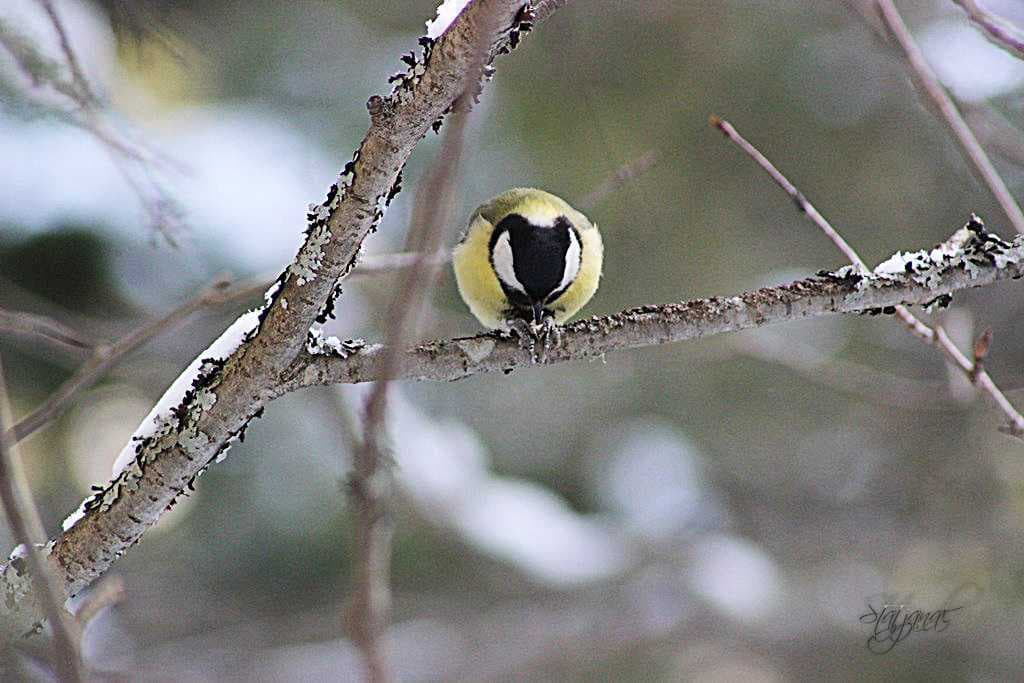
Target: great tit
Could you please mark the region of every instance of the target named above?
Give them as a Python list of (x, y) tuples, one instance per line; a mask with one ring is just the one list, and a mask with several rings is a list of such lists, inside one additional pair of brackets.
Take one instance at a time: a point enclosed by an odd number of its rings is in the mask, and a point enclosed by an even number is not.
[(552, 336), (559, 337), (556, 325), (563, 323), (583, 307), (597, 290), (602, 269), (603, 247), (599, 230), (585, 216), (559, 197), (538, 189), (515, 188), (498, 195), (476, 209), (453, 254), (453, 265), (460, 295), (478, 320), (487, 328), (515, 332), (525, 341), (530, 337), (535, 341), (543, 334), (546, 348)]

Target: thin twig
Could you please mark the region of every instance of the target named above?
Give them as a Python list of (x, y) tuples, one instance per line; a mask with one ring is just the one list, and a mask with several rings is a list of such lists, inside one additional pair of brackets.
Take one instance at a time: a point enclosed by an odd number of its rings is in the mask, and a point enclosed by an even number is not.
[(12, 428), (13, 441), (17, 442), (27, 437), (64, 412), (82, 392), (93, 385), (124, 357), (158, 335), (173, 328), (198, 310), (230, 300), (237, 296), (238, 291), (250, 292), (249, 285), (242, 288), (231, 288), (227, 279), (219, 277), (197, 295), (162, 317), (144, 324), (113, 344), (97, 347), (93, 356), (87, 361), (37, 408), (19, 421)]
[(964, 108), (965, 119), (980, 140), (985, 143), (986, 147), (1005, 160), (1019, 167), (1024, 165), (1024, 132), (1008, 119), (1009, 118), (990, 103), (982, 103)]
[[(716, 116), (712, 115), (708, 121), (756, 162), (770, 177), (795, 203), (799, 211), (808, 217), (861, 272), (871, 272), (869, 268), (857, 253), (792, 183), (755, 147), (735, 130), (732, 125)], [(903, 306), (897, 306), (896, 314), (912, 334), (927, 343), (932, 343), (933, 337), (931, 329), (920, 321)]]
[(978, 375), (982, 370), (990, 349), (992, 338), (992, 328), (987, 328), (975, 341), (973, 349), (973, 359), (971, 371), (968, 376), (972, 383), (976, 384)]
[[(145, 463), (144, 467), (127, 468), (88, 500), (49, 547), (69, 594), (75, 594), (105, 573), (117, 558), (133, 546), (195, 479), (223, 454), (267, 404), (279, 396), (298, 357), (309, 352), (310, 330), (338, 290), (338, 281), (350, 272), (367, 236), (376, 228), (397, 188), (398, 174), (424, 135), (439, 124), (465, 89), (462, 82), (480, 41), (480, 17), (494, 11), (502, 34), (490, 44), (487, 62), (515, 48), (540, 21), (521, 0), (477, 0), (470, 2), (438, 40), (426, 46), (385, 97), (373, 96), (368, 104), (371, 122), (352, 160), (329, 189), (325, 200), (309, 212), (306, 239), (271, 293), (269, 306), (262, 308), (259, 327), (218, 365), (201, 367), (202, 391), (191, 392), (165, 415), (172, 433), (137, 445), (136, 463)], [(23, 586), (8, 565), (0, 567), (0, 589), (9, 597), (0, 603), (0, 619), (6, 619), (0, 638), (38, 619), (30, 587)], [(545, 15), (566, 0), (544, 0), (536, 6)]]
[(72, 49), (64, 26), (50, 0), (38, 0), (56, 31), (71, 79), (64, 78), (62, 65), (39, 51), (34, 44), (8, 23), (0, 23), (0, 45), (7, 49), (33, 86), (47, 85), (70, 101), (72, 107), (61, 107), (45, 102), (35, 103), (41, 110), (83, 130), (94, 136), (111, 156), (116, 168), (138, 199), (149, 220), (151, 228), (163, 236), (172, 247), (177, 245), (176, 233), (180, 231), (184, 221), (181, 209), (161, 184), (153, 176), (148, 166), (157, 156), (143, 144), (130, 139), (125, 132), (115, 133), (109, 125), (109, 113), (96, 98)]
[(78, 60), (72, 48), (64, 25), (56, 11), (51, 0), (38, 0), (46, 13), (58, 37), (61, 48), (72, 76), (72, 80), (79, 95), (78, 101), (85, 106), (89, 106), (97, 100), (81, 68)]
[(952, 1), (963, 9), (972, 23), (979, 27), (991, 42), (1018, 58), (1024, 59), (1024, 35), (1019, 28), (1006, 20), (993, 14), (982, 8), (973, 0), (954, 0)]
[(94, 349), (96, 342), (87, 335), (61, 322), (46, 316), (24, 311), (12, 311), (0, 308), (0, 332), (10, 332), (15, 334), (28, 336), (65, 349), (69, 348), (78, 351)]
[(577, 203), (578, 207), (585, 212), (591, 210), (620, 188), (639, 177), (648, 171), (656, 164), (658, 157), (657, 150), (652, 149), (637, 158), (630, 161), (618, 168), (599, 185), (590, 192)]
[(57, 670), (61, 681), (83, 681), (77, 638), (68, 620), (69, 615), (63, 607), (64, 593), (47, 558), (39, 549), (46, 540), (46, 535), (12, 440), (6, 436), (8, 432), (6, 427), (11, 417), (2, 363), (0, 363), (0, 499), (14, 538), (26, 551), (37, 598), (41, 604), (51, 626)]
[[(180, 247), (178, 235), (185, 230), (184, 210), (179, 204), (154, 177), (146, 162), (126, 155), (119, 151), (125, 145), (111, 145), (106, 148), (115, 167), (138, 200), (140, 206), (146, 215), (151, 230), (162, 236), (169, 246), (176, 248)], [(104, 131), (97, 125), (85, 128), (99, 139), (104, 140)]]
[[(1024, 438), (1024, 418), (1012, 405), (984, 369), (978, 368), (958, 349), (941, 326), (931, 328), (916, 317), (903, 305), (896, 305), (895, 313), (914, 336), (927, 343), (936, 345), (981, 389), (987, 393), (1006, 416), (1009, 422), (1008, 433)], [(793, 184), (762, 154), (727, 122), (712, 115), (710, 122), (754, 160), (794, 201), (800, 210), (827, 235), (847, 258), (863, 272), (869, 270), (864, 262), (856, 252)]]
[[(348, 278), (367, 277), (398, 272), (412, 267), (422, 255), (418, 252), (412, 251), (365, 255), (352, 273)], [(448, 262), (451, 255), (446, 251), (438, 250), (433, 258), (426, 257), (429, 262), (442, 265)]]
[(763, 154), (737, 132), (732, 125), (712, 114), (709, 118), (710, 125), (720, 130), (724, 135), (738, 146), (760, 166), (771, 178), (794, 202), (800, 212), (808, 216), (811, 221), (815, 223), (846, 257), (863, 272), (871, 271), (853, 249), (804, 196)]
[(960, 403), (950, 393), (945, 382), (919, 380), (879, 370), (870, 366), (846, 359), (834, 357), (794, 338), (774, 339), (765, 335), (733, 337), (730, 341), (731, 348), (744, 355), (788, 368), (810, 382), (856, 395), (873, 402), (910, 410), (948, 410)]
[(876, 0), (882, 18), (889, 31), (899, 44), (922, 91), (937, 109), (967, 157), (1000, 205), (1016, 232), (1024, 234), (1024, 214), (972, 131), (963, 118), (952, 99), (941, 84), (914, 40), (892, 0)]
[[(362, 444), (355, 452), (351, 488), (356, 505), (356, 548), (357, 552), (356, 591), (352, 613), (357, 645), (361, 647), (369, 681), (374, 682), (392, 680), (382, 641), (390, 613), (390, 589), (391, 521), (388, 511), (392, 486), (390, 450), (384, 432), (389, 381), (385, 380), (375, 384), (365, 404)], [(401, 350), (417, 333), (426, 304), (442, 264), (432, 257), (441, 247), (444, 228), (450, 223), (455, 179), (462, 152), (472, 90), (481, 78), (486, 52), (497, 29), (497, 20), (493, 12), (481, 17), (479, 45), (463, 80), (463, 95), (455, 101), (453, 119), (446, 129), (439, 154), (418, 192), (413, 214), (410, 238), (418, 253), (412, 265), (405, 271), (388, 311), (386, 333), (392, 346), (382, 362), (390, 373), (397, 371), (402, 360)]]
[(92, 587), (79, 605), (75, 613), (75, 618), (81, 628), (85, 628), (101, 611), (118, 603), (124, 598), (126, 592), (124, 579), (117, 575), (107, 575)]

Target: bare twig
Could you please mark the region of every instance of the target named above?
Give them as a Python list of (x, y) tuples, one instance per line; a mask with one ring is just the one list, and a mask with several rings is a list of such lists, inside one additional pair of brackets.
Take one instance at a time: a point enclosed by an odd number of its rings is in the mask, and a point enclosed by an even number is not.
[[(363, 258), (349, 277), (353, 278), (374, 276), (402, 271), (414, 266), (422, 256), (420, 252), (409, 251), (372, 255), (368, 255)], [(443, 265), (449, 261), (451, 255), (445, 251), (438, 250), (432, 258), (428, 256), (426, 258), (430, 263)]]
[(999, 156), (1017, 166), (1024, 166), (1024, 132), (999, 111), (990, 103), (981, 103), (966, 108), (964, 114), (967, 121), (978, 138), (991, 150)]
[(635, 159), (622, 165), (600, 184), (578, 202), (579, 209), (585, 212), (591, 210), (620, 188), (642, 175), (651, 169), (657, 161), (658, 155), (657, 150), (652, 149)]
[[(389, 381), (383, 380), (375, 384), (365, 404), (362, 445), (355, 451), (351, 487), (356, 509), (356, 536), (357, 564), (353, 622), (370, 681), (379, 682), (390, 680), (391, 675), (381, 640), (388, 623), (390, 607), (390, 563), (391, 521), (388, 513), (392, 484), (390, 451), (384, 432)], [(465, 74), (463, 94), (454, 105), (454, 118), (447, 128), (438, 157), (417, 193), (410, 235), (418, 254), (411, 266), (405, 272), (388, 311), (386, 333), (391, 344), (383, 359), (386, 376), (396, 373), (402, 360), (401, 350), (417, 333), (428, 297), (432, 292), (442, 262), (430, 257), (440, 249), (445, 226), (450, 223), (454, 185), (462, 150), (469, 107), (475, 85), (481, 78), (487, 50), (498, 28), (495, 12), (481, 16), (476, 54)]]
[(919, 380), (879, 370), (871, 366), (825, 354), (813, 347), (794, 338), (774, 339), (762, 335), (733, 337), (730, 345), (738, 352), (763, 361), (786, 367), (805, 379), (818, 385), (856, 395), (873, 402), (911, 410), (948, 410), (960, 402), (949, 392), (945, 382)]
[(178, 248), (178, 236), (185, 228), (184, 210), (178, 203), (154, 177), (146, 162), (123, 151), (132, 149), (108, 133), (97, 123), (85, 128), (101, 141), (111, 140), (106, 145), (115, 167), (138, 200), (140, 206), (147, 217), (150, 228), (154, 233), (162, 236), (169, 246)]
[(87, 335), (61, 322), (46, 316), (28, 312), (7, 310), (0, 308), (0, 331), (28, 336), (65, 349), (69, 348), (78, 351), (89, 350), (95, 347), (96, 342)]
[(56, 11), (51, 0), (38, 0), (48, 17), (58, 37), (60, 45), (72, 77), (72, 81), (78, 93), (78, 102), (83, 103), (95, 103), (96, 98), (81, 68), (76, 55), (71, 47), (67, 33), (63, 23)]
[(993, 14), (979, 6), (975, 0), (952, 0), (955, 4), (959, 5), (966, 13), (971, 22), (980, 28), (986, 37), (994, 44), (1019, 58), (1024, 59), (1024, 35), (1019, 28), (1006, 20)]
[[(866, 273), (871, 270), (856, 252), (793, 184), (755, 147), (734, 129), (730, 123), (712, 114), (708, 121), (756, 162), (769, 176), (794, 202), (800, 212), (807, 216), (859, 270)], [(934, 340), (931, 329), (922, 323), (903, 306), (896, 306), (896, 313), (906, 326), (909, 331), (923, 341), (930, 343)]]
[(176, 234), (184, 223), (181, 210), (166, 190), (153, 176), (149, 166), (157, 156), (149, 151), (145, 144), (132, 140), (123, 132), (114, 132), (109, 124), (109, 114), (96, 97), (87, 80), (69, 41), (65, 28), (50, 0), (38, 0), (56, 31), (71, 79), (65, 78), (60, 64), (41, 52), (9, 22), (0, 21), (0, 43), (10, 54), (33, 86), (46, 85), (69, 100), (70, 108), (43, 102), (32, 102), (32, 97), (25, 98), (44, 112), (81, 129), (95, 137), (110, 155), (115, 166), (137, 198), (150, 223), (152, 229), (163, 236), (170, 245), (175, 246), (177, 242)]
[(219, 277), (197, 295), (162, 317), (144, 324), (113, 344), (97, 347), (92, 357), (87, 361), (42, 404), (12, 427), (11, 436), (15, 442), (21, 441), (64, 412), (82, 392), (93, 385), (124, 357), (158, 335), (171, 329), (197, 311), (235, 298), (239, 291), (246, 293), (250, 292), (250, 287), (231, 288), (227, 279)]
[(75, 612), (75, 618), (79, 625), (83, 629), (103, 610), (116, 604), (123, 600), (126, 592), (124, 580), (120, 576), (114, 575), (109, 575), (104, 577), (93, 586), (81, 602)]
[[(1009, 433), (1024, 437), (1024, 418), (1012, 405), (984, 369), (975, 367), (950, 339), (942, 327), (938, 325), (933, 329), (918, 319), (903, 304), (894, 306), (894, 311), (911, 333), (926, 343), (934, 344), (970, 378), (974, 384), (986, 392), (1005, 415), (1010, 424)], [(757, 163), (796, 203), (799, 209), (813, 221), (836, 245), (861, 272), (869, 270), (861, 258), (818, 211), (808, 201), (803, 194), (778, 171), (773, 164), (727, 122), (713, 116), (710, 123), (716, 127), (731, 141), (735, 143)]]
[(952, 99), (942, 86), (910, 33), (899, 12), (891, 0), (876, 0), (882, 18), (888, 30), (899, 44), (922, 91), (937, 109), (970, 162), (998, 202), (1016, 232), (1024, 234), (1024, 214), (972, 131), (964, 120)]
[[(493, 12), (501, 29), (499, 38), (490, 44), (486, 62), (514, 48), (539, 21), (524, 0), (474, 0), (436, 41), (423, 41), (423, 54), (397, 78), (388, 97), (372, 97), (368, 105), (371, 123), (359, 147), (324, 200), (309, 210), (306, 238), (294, 260), (269, 293), (269, 304), (256, 315), (240, 318), (227, 332), (233, 333), (252, 320), (255, 324), (214, 363), (195, 362), (200, 376), (191, 378), (199, 384), (158, 417), (161, 437), (134, 442), (134, 460), (85, 502), (49, 546), (68, 593), (73, 595), (104, 573), (118, 557), (135, 544), (197, 476), (222, 455), (269, 402), (281, 395), (298, 358), (309, 352), (312, 326), (327, 312), (340, 280), (352, 269), (365, 239), (379, 223), (397, 187), (398, 174), (421, 139), (433, 127), (438, 126), (460, 96), (481, 35), (480, 18)], [(0, 638), (37, 618), (28, 587), (14, 594), (16, 579), (0, 566), (0, 586), (10, 598), (0, 605)], [(545, 16), (566, 0), (541, 0), (535, 8)]]
[(63, 606), (64, 594), (46, 555), (39, 550), (47, 538), (25, 476), (6, 427), (11, 417), (2, 364), (0, 362), (0, 501), (15, 539), (25, 551), (32, 576), (36, 598), (41, 604), (52, 628), (57, 670), (62, 681), (82, 681), (81, 663), (76, 636), (68, 620), (69, 616)]
[(973, 360), (971, 369), (968, 376), (972, 383), (977, 383), (979, 373), (983, 370), (983, 364), (988, 355), (992, 339), (992, 328), (987, 328), (975, 341), (973, 349)]
[(718, 129), (731, 141), (739, 147), (759, 165), (771, 178), (795, 203), (799, 211), (807, 216), (862, 273), (871, 271), (853, 249), (804, 196), (765, 156), (748, 141), (740, 135), (730, 123), (712, 114), (709, 118), (710, 125)]

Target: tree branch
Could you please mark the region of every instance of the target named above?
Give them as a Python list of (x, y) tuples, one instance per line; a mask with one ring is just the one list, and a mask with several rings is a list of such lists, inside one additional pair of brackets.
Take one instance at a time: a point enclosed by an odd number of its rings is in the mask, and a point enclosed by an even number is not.
[[(930, 327), (918, 319), (903, 305), (896, 305), (893, 310), (910, 333), (926, 343), (936, 345), (970, 380), (975, 385), (987, 393), (1007, 418), (1008, 426), (1003, 431), (1019, 438), (1024, 438), (1024, 417), (1016, 410), (984, 369), (969, 360), (950, 339), (942, 326)], [(789, 180), (758, 150), (727, 122), (712, 115), (710, 122), (754, 160), (795, 202), (799, 210), (818, 226), (851, 262), (858, 273), (867, 272), (867, 266), (859, 255)], [(972, 216), (968, 224), (937, 248), (940, 256), (950, 249), (966, 249), (972, 239), (977, 245), (982, 245), (993, 236), (986, 232), (979, 218)], [(897, 255), (886, 261), (887, 270), (909, 268), (912, 262), (906, 260), (910, 255)], [(934, 252), (928, 256), (930, 261), (935, 258)]]
[(600, 184), (575, 204), (583, 211), (588, 211), (594, 208), (602, 202), (609, 196), (622, 187), (648, 171), (656, 164), (658, 157), (658, 151), (652, 148), (640, 156), (620, 166)]
[(96, 98), (81, 68), (76, 55), (70, 44), (70, 41), (63, 23), (51, 0), (38, 0), (47, 15), (58, 37), (61, 49), (64, 54), (66, 62), (72, 77), (72, 82), (77, 90), (79, 100), (90, 103), (96, 102)]
[(937, 109), (966, 156), (1001, 207), (1016, 232), (1024, 235), (1024, 214), (972, 131), (963, 118), (949, 94), (944, 89), (913, 38), (892, 0), (876, 0), (884, 24), (901, 48), (920, 88)]
[[(389, 307), (386, 330), (391, 346), (381, 364), (392, 375), (402, 362), (400, 351), (409, 340), (417, 336), (423, 314), (443, 263), (431, 257), (441, 249), (445, 228), (451, 221), (454, 187), (462, 155), (469, 111), (476, 96), (476, 85), (484, 77), (490, 43), (500, 27), (498, 13), (494, 9), (482, 13), (479, 19), (481, 30), (469, 64), (463, 76), (461, 93), (453, 105), (453, 119), (447, 129), (436, 159), (418, 189), (412, 220), (410, 242), (419, 255), (410, 268), (403, 273), (400, 285)], [(385, 380), (375, 384), (365, 404), (363, 439), (354, 456), (352, 490), (357, 506), (358, 573), (357, 604), (363, 607), (362, 646), (371, 681), (383, 682), (391, 679), (381, 641), (389, 618), (391, 531), (388, 507), (392, 487), (391, 450), (386, 438), (385, 427), (389, 381)], [(374, 597), (380, 609), (374, 614)]]
[[(66, 523), (66, 530), (52, 542), (51, 555), (61, 571), (66, 593), (75, 594), (100, 575), (142, 536), (211, 463), (221, 458), (268, 402), (283, 392), (282, 376), (308, 348), (321, 348), (315, 326), (331, 315), (334, 299), (340, 292), (336, 282), (353, 268), (364, 239), (375, 228), (398, 187), (398, 174), (418, 142), (448, 112), (464, 88), (464, 77), (472, 63), (475, 47), (484, 39), (489, 44), (488, 65), (494, 56), (514, 48), (536, 21), (525, 0), (477, 0), (471, 3), (437, 41), (422, 40), (423, 57), (407, 57), (408, 71), (393, 78), (396, 84), (388, 98), (372, 97), (368, 103), (371, 125), (357, 152), (321, 204), (311, 206), (306, 239), (293, 262), (267, 294), (267, 307), (241, 317), (194, 363), (195, 374), (184, 374), (171, 388), (154, 415), (141, 426), (130, 446), (133, 457), (109, 484), (86, 501)], [(17, 592), (5, 582), (6, 574), (0, 580), (10, 599), (0, 605), (0, 616), (9, 626), (0, 637), (10, 637), (16, 625), (38, 621), (27, 587)], [(494, 40), (481, 35), (480, 16), (494, 16), (502, 30)], [(536, 6), (546, 16), (563, 2), (545, 1)]]
[[(16, 580), (24, 586), (32, 586), (34, 595), (51, 624), (57, 672), (61, 681), (74, 682), (83, 680), (77, 638), (72, 632), (69, 615), (63, 607), (64, 599), (63, 592), (47, 556), (41, 549), (46, 536), (35, 504), (6, 427), (10, 414), (3, 368), (0, 363), (0, 502), (15, 539), (19, 544), (15, 552), (20, 555), (11, 561), (9, 568), (16, 576)], [(25, 556), (31, 571), (30, 576), (25, 570)]]
[(71, 349), (76, 351), (91, 350), (96, 346), (96, 342), (86, 335), (57, 320), (46, 316), (24, 311), (12, 311), (0, 308), (0, 332), (9, 332), (20, 335), (24, 335), (64, 349)]
[[(1024, 235), (1007, 243), (986, 232), (955, 248), (948, 242), (934, 249), (901, 255), (912, 271), (860, 274), (850, 267), (776, 287), (765, 288), (726, 298), (719, 297), (630, 309), (613, 315), (588, 318), (563, 327), (563, 344), (548, 351), (544, 364), (602, 357), (605, 353), (670, 343), (740, 330), (839, 313), (892, 313), (898, 305), (928, 304), (957, 291), (1024, 276)], [(513, 339), (490, 333), (464, 338), (431, 341), (405, 351), (402, 369), (392, 378), (450, 381), (488, 372), (505, 372), (534, 364), (530, 354)], [(382, 363), (386, 347), (372, 343), (348, 353), (305, 353), (296, 361), (282, 388), (287, 392), (306, 386), (374, 381), (383, 378)]]
[(480, 17), (493, 14), (501, 27), (508, 27), (509, 43), (495, 42), (494, 54), (518, 41), (522, 23), (523, 0), (478, 0), (469, 4), (452, 26), (434, 43), (426, 42), (422, 61), (412, 58), (409, 72), (396, 77), (397, 86), (389, 98), (371, 97), (367, 104), (372, 124), (356, 153), (321, 204), (310, 206), (307, 239), (283, 279), (282, 287), (269, 309), (263, 327), (272, 333), (260, 338), (276, 373), (286, 368), (304, 347), (308, 330), (321, 315), (327, 302), (338, 295), (335, 283), (354, 269), (361, 244), (376, 227), (400, 182), (399, 175), (414, 146), (442, 118), (462, 92), (464, 77), (472, 60), (473, 49), (480, 41)]
[[(389, 508), (393, 485), (391, 449), (385, 434), (389, 382), (385, 380), (375, 384), (365, 404), (363, 438), (353, 455), (353, 469), (350, 488), (356, 511), (356, 576), (352, 618), (357, 642), (362, 652), (369, 682), (382, 683), (393, 680), (383, 639), (390, 617), (390, 566), (392, 525)], [(419, 255), (404, 273), (387, 312), (386, 333), (392, 344), (382, 363), (391, 375), (402, 360), (397, 350), (416, 336), (428, 297), (432, 290), (442, 263), (431, 257), (440, 250), (445, 227), (450, 223), (454, 181), (462, 154), (467, 119), (474, 86), (481, 78), (487, 49), (498, 27), (493, 14), (485, 14), (481, 19), (482, 31), (472, 61), (463, 78), (463, 90), (454, 107), (454, 118), (446, 130), (438, 156), (418, 189), (410, 233), (410, 242)]]
[(1024, 59), (1024, 36), (1018, 27), (980, 7), (975, 0), (954, 0), (952, 1), (963, 9), (972, 23), (979, 27), (988, 39), (994, 44), (1020, 59)]
[[(201, 309), (236, 298), (238, 289), (229, 289), (229, 282), (224, 278), (218, 278), (197, 295), (161, 318), (145, 323), (114, 344), (97, 347), (92, 356), (42, 404), (12, 427), (10, 435), (14, 442), (21, 441), (67, 410), (79, 395), (94, 384), (127, 355), (160, 334), (173, 328)], [(242, 288), (243, 293), (249, 290)]]

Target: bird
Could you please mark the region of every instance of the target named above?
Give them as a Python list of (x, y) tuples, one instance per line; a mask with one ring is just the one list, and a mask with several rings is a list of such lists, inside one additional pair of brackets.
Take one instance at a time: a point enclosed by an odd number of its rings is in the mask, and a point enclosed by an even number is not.
[(490, 199), (472, 213), (467, 227), (453, 251), (453, 267), (460, 296), (480, 323), (488, 329), (517, 334), (531, 350), (543, 338), (545, 348), (561, 343), (560, 325), (577, 313), (595, 295), (602, 272), (603, 243), (596, 225), (558, 196), (536, 188), (512, 188)]

